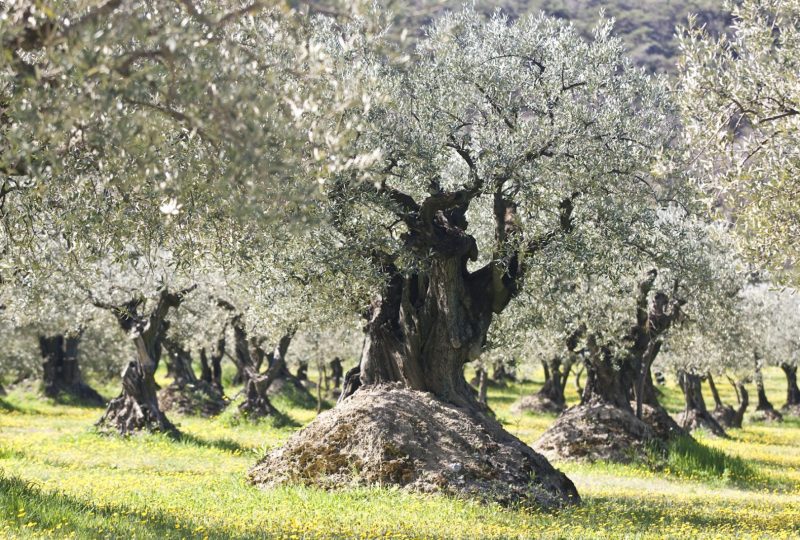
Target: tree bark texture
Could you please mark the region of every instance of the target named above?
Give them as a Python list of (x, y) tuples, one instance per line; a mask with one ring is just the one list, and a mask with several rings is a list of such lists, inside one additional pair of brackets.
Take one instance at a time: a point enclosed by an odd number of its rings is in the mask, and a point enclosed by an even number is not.
[(680, 385), (684, 395), (685, 403), (685, 409), (679, 421), (684, 429), (691, 430), (701, 428), (709, 431), (718, 436), (726, 436), (725, 431), (707, 409), (704, 398), (702, 394), (702, 377), (696, 374), (684, 371), (680, 371), (678, 375)]
[(69, 335), (58, 334), (51, 336), (39, 336), (39, 346), (41, 355), (43, 359), (43, 389), (46, 396), (52, 398), (58, 398), (62, 393), (70, 395), (82, 402), (102, 407), (105, 403), (105, 399), (93, 389), (84, 382), (80, 371), (78, 350), (81, 333)]
[(636, 324), (630, 328), (627, 339), (631, 343), (628, 349), (631, 361), (636, 371), (636, 376), (634, 388), (637, 418), (642, 418), (642, 405), (646, 404), (652, 407), (660, 407), (652, 380), (651, 367), (663, 344), (663, 336), (682, 315), (681, 308), (686, 302), (677, 298), (677, 281), (672, 294), (672, 298), (662, 291), (657, 291), (651, 301), (649, 295), (653, 288), (658, 270), (652, 269), (638, 285)]
[(755, 381), (757, 392), (757, 405), (755, 410), (761, 414), (764, 420), (771, 421), (782, 421), (782, 414), (776, 410), (768, 398), (765, 391), (760, 358), (756, 357), (754, 358), (755, 362)]
[(794, 410), (800, 413), (800, 387), (798, 387), (797, 376), (797, 366), (786, 363), (782, 363), (780, 368), (784, 371), (787, 381), (787, 395), (786, 402), (783, 409), (787, 411)]
[(157, 364), (161, 354), (167, 316), (170, 310), (179, 307), (186, 295), (193, 290), (194, 286), (174, 293), (166, 289), (162, 289), (153, 309), (145, 315), (140, 313), (144, 299), (136, 298), (120, 306), (95, 301), (96, 306), (110, 310), (115, 316), (121, 329), (131, 335), (136, 348), (136, 358), (128, 364), (123, 374), (123, 385), (122, 393), (110, 402), (105, 413), (98, 423), (98, 427), (115, 430), (123, 435), (142, 430), (151, 430), (177, 433), (177, 430), (160, 409), (157, 397), (157, 387), (154, 377)]

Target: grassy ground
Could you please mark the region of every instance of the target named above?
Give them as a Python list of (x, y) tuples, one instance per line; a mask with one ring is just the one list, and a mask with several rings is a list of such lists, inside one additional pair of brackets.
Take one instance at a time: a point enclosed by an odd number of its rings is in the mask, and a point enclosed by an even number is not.
[[(778, 426), (747, 424), (727, 441), (699, 436), (702, 445), (677, 444), (668, 460), (652, 465), (560, 464), (577, 486), (583, 498), (583, 506), (551, 514), (481, 505), (437, 496), (415, 495), (392, 489), (350, 489), (332, 492), (296, 487), (262, 491), (246, 484), (245, 471), (268, 449), (282, 443), (296, 428), (231, 422), (230, 414), (213, 420), (173, 417), (187, 436), (177, 441), (153, 434), (124, 439), (98, 435), (91, 427), (103, 411), (97, 409), (58, 405), (17, 388), (0, 405), (0, 538), (315, 538), (319, 537), (374, 538), (593, 538), (597, 537), (686, 538), (799, 538), (800, 529), (800, 420), (790, 420)], [(510, 406), (520, 395), (537, 390), (537, 382), (490, 390), (490, 402), (509, 430), (530, 443), (551, 423), (554, 417), (510, 414)], [(777, 406), (783, 402), (783, 380), (780, 372), (767, 372), (768, 394)], [(300, 425), (311, 420), (316, 412), (279, 401), (276, 405)], [(671, 387), (665, 390), (664, 403), (676, 410), (681, 405), (680, 392)], [(724, 384), (718, 383), (727, 401), (736, 400)], [(577, 399), (572, 387), (568, 398)]]

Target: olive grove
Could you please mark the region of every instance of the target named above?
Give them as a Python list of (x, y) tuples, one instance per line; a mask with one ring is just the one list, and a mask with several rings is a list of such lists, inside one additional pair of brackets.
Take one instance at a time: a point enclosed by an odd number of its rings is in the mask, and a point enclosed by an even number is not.
[[(45, 395), (66, 394), (105, 403), (81, 378), (79, 336), (92, 334), (103, 349), (107, 372), (121, 372), (121, 393), (107, 404), (98, 429), (126, 435), (155, 430), (179, 436), (171, 414), (216, 415), (229, 408), (247, 421), (281, 417), (272, 400), (282, 393), (321, 414), (250, 468), (247, 479), (258, 486), (299, 483), (315, 486), (395, 485), (517, 505), (552, 508), (581, 502), (577, 489), (547, 458), (631, 459), (699, 427), (724, 436), (726, 428), (740, 426), (749, 399), (743, 383), (766, 363), (781, 366), (788, 380), (786, 411), (798, 411), (798, 304), (793, 292), (753, 284), (753, 267), (737, 251), (768, 258), (773, 272), (793, 270), (791, 225), (779, 235), (786, 248), (778, 254), (775, 230), (753, 217), (766, 202), (751, 183), (780, 169), (785, 189), (794, 159), (781, 131), (762, 144), (759, 126), (791, 120), (792, 114), (732, 109), (724, 104), (745, 90), (711, 92), (703, 80), (740, 64), (709, 67), (712, 43), (693, 26), (684, 35), (684, 92), (697, 103), (678, 98), (664, 77), (652, 77), (629, 60), (610, 20), (600, 20), (588, 39), (569, 23), (542, 15), (487, 16), (469, 7), (438, 17), (410, 50), (397, 43), (384, 11), (357, 3), (304, 3), (295, 10), (280, 2), (109, 0), (98, 2), (15, 3), (1, 9), (0, 220), (0, 333), (20, 360), (0, 363), (0, 382), (15, 372), (42, 373)], [(502, 426), (486, 401), (487, 371), (512, 359), (527, 368), (542, 365), (547, 379), (539, 394), (524, 398), (518, 407), (561, 414), (532, 448)], [(687, 406), (676, 422), (660, 404), (653, 367), (678, 378)], [(747, 0), (736, 10), (739, 47), (749, 46), (748, 23), (762, 12)], [(736, 409), (721, 402), (713, 380), (729, 376), (741, 401)], [(566, 381), (579, 370), (585, 374), (579, 404), (567, 409)], [(735, 226), (712, 221), (701, 201), (709, 196)], [(731, 127), (730, 136), (699, 142), (709, 125)], [(760, 386), (757, 408), (778, 417)], [(710, 384), (716, 409), (706, 409), (701, 382)], [(478, 390), (464, 376), (469, 365), (480, 369)], [(738, 157), (751, 145), (756, 159)], [(169, 383), (158, 387), (159, 365)]]

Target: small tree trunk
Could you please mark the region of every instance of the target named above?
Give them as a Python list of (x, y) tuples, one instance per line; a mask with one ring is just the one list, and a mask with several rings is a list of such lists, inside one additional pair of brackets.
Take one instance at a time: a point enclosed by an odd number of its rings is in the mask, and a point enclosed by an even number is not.
[(566, 363), (564, 371), (562, 371), (562, 361), (560, 357), (556, 356), (548, 362), (544, 362), (546, 378), (545, 382), (537, 393), (538, 399), (552, 403), (552, 409), (557, 410), (563, 410), (566, 404), (564, 392), (565, 390), (565, 385), (571, 366), (569, 362)]
[(320, 370), (318, 383), (317, 388), (317, 407), (316, 411), (319, 415), (322, 410), (322, 397), (323, 375), (322, 370)]
[(488, 390), (488, 385), (489, 377), (485, 369), (481, 369), (479, 373), (479, 395), (478, 399), (481, 404), (488, 405), (488, 398), (487, 394)]
[(105, 399), (83, 381), (79, 365), (78, 350), (81, 333), (74, 335), (39, 336), (40, 351), (43, 358), (43, 388), (45, 395), (51, 398), (57, 398), (62, 394), (68, 394), (85, 403), (100, 406), (105, 405)]
[(201, 365), (201, 374), (200, 379), (205, 382), (211, 385), (212, 379), (212, 373), (209, 362), (208, 357), (207, 351), (205, 347), (201, 348), (199, 353)]
[(739, 407), (737, 409), (732, 423), (732, 427), (741, 428), (742, 426), (744, 415), (749, 403), (749, 395), (743, 383), (737, 382), (735, 386), (737, 393), (740, 397)]
[(688, 372), (680, 371), (678, 375), (681, 388), (684, 394), (685, 402), (685, 409), (679, 421), (684, 429), (692, 430), (697, 429), (706, 429), (714, 434), (718, 436), (726, 436), (724, 430), (712, 415), (707, 410), (702, 393), (702, 378), (698, 375)]
[(712, 374), (708, 373), (706, 376), (707, 381), (715, 404), (715, 408), (720, 408), (725, 406), (721, 400), (721, 399), (713, 378)]
[(763, 419), (769, 421), (782, 421), (782, 415), (774, 407), (767, 397), (764, 386), (760, 359), (756, 356), (755, 361), (755, 380), (757, 391), (757, 406), (755, 410), (763, 414)]
[(585, 364), (581, 363), (576, 372), (575, 377), (575, 388), (578, 395), (582, 396), (584, 392), (584, 389), (581, 383), (581, 378), (583, 374), (585, 369)]
[(343, 367), (341, 361), (337, 356), (330, 363), (331, 371), (331, 375), (333, 379), (333, 388), (338, 390), (341, 386), (342, 378), (344, 374)]
[(782, 362), (781, 367), (785, 374), (787, 379), (787, 396), (786, 403), (783, 408), (786, 410), (790, 410), (794, 409), (800, 412), (800, 387), (798, 387), (797, 376), (797, 366)]
[(184, 348), (178, 342), (164, 337), (163, 342), (164, 347), (167, 351), (168, 363), (168, 373), (171, 373), (175, 384), (181, 387), (188, 385), (192, 385), (197, 384), (198, 380), (192, 366), (192, 360), (190, 352)]

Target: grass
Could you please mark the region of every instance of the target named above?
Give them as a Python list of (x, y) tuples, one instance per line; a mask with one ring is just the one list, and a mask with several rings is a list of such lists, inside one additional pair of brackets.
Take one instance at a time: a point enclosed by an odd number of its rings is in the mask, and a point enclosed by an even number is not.
[[(558, 464), (576, 484), (584, 500), (583, 506), (552, 513), (533, 512), (384, 488), (346, 488), (333, 493), (299, 486), (260, 490), (247, 484), (245, 473), (265, 451), (280, 444), (316, 414), (314, 409), (297, 406), (289, 399), (275, 401), (291, 422), (232, 422), (224, 416), (214, 419), (172, 417), (185, 435), (176, 440), (156, 434), (122, 438), (99, 435), (91, 427), (103, 411), (91, 408), (58, 404), (38, 396), (29, 389), (13, 389), (0, 407), (0, 538), (459, 538), (800, 538), (800, 420), (790, 420), (780, 425), (745, 424), (742, 430), (731, 430), (731, 439), (716, 439), (699, 434), (697, 442), (677, 441), (665, 459), (627, 465), (576, 463)], [(533, 382), (490, 389), (490, 404), (511, 431), (530, 444), (553, 422), (553, 416), (510, 413), (510, 406), (521, 395), (537, 390), (541, 382), (536, 374)], [(781, 373), (767, 372), (767, 390), (776, 406), (783, 402)], [(666, 387), (663, 402), (680, 407), (679, 389)], [(732, 393), (719, 383), (725, 400), (735, 400)], [(568, 400), (578, 399), (570, 384)]]

